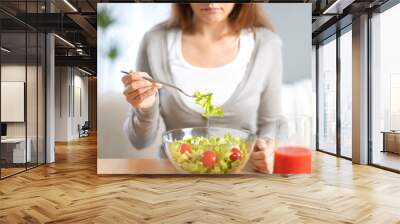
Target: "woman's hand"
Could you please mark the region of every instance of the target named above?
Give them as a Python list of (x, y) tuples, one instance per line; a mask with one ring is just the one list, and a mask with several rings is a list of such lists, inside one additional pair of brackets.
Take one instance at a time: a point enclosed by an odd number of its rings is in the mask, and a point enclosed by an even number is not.
[(251, 158), (256, 170), (260, 172), (272, 174), (273, 173), (274, 161), (274, 143), (272, 140), (268, 140), (258, 139), (256, 142), (254, 150), (251, 156)]
[(140, 108), (144, 109), (149, 108), (154, 104), (155, 100), (155, 96), (158, 90), (161, 86), (160, 84), (151, 82), (147, 80), (143, 79), (143, 77), (151, 77), (147, 73), (143, 72), (133, 72), (132, 69), (129, 73), (122, 77), (122, 81), (125, 85), (125, 89), (123, 93), (125, 96), (127, 101), (135, 108)]

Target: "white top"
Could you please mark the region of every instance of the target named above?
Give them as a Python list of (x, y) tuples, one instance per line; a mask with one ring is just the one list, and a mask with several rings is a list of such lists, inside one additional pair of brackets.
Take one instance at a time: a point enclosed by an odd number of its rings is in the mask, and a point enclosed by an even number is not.
[[(217, 106), (223, 105), (231, 96), (240, 82), (244, 78), (248, 63), (251, 57), (255, 42), (253, 33), (249, 30), (242, 30), (239, 41), (239, 49), (237, 54), (231, 62), (222, 66), (210, 68), (198, 67), (191, 65), (183, 58), (181, 45), (182, 35), (181, 29), (180, 31), (175, 30), (168, 33), (167, 39), (169, 56), (169, 62), (174, 82), (178, 86), (188, 93), (191, 94), (197, 91), (204, 92), (209, 91), (213, 93), (212, 103)], [(182, 100), (188, 107), (198, 112), (202, 112), (201, 107), (196, 104), (193, 98), (190, 98), (179, 93)]]

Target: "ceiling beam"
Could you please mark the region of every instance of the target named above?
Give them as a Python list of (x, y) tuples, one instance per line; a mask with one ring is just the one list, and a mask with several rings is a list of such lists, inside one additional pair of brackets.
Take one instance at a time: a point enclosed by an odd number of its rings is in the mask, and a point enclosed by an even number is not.
[(97, 62), (95, 57), (87, 56), (55, 56), (55, 65), (58, 66), (72, 66), (87, 67), (91, 69), (92, 71), (96, 71), (97, 66)]
[(95, 39), (97, 35), (97, 31), (88, 21), (88, 20), (81, 15), (79, 14), (77, 14), (73, 13), (75, 14), (68, 14), (67, 16), (83, 29), (89, 36), (90, 38), (94, 38)]
[(323, 14), (342, 14), (344, 10), (345, 9), (354, 2), (356, 1), (354, 0), (338, 0), (334, 1), (323, 10)]
[(78, 25), (66, 15), (62, 13), (18, 13), (16, 17), (20, 20), (32, 27), (43, 32), (54, 32), (75, 31), (80, 31), (83, 29)]

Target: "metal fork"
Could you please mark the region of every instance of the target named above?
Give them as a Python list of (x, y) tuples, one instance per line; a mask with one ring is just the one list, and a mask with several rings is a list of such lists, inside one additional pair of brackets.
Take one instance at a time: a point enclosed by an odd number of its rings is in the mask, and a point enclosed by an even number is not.
[[(174, 85), (161, 81), (146, 77), (141, 76), (143, 77), (142, 78), (149, 81), (154, 83), (158, 83), (163, 85), (177, 90), (182, 93), (186, 96), (188, 97), (192, 97), (194, 98), (197, 96), (190, 94), (189, 94), (184, 91), (180, 88)], [(122, 73), (129, 74), (129, 73), (125, 71), (121, 71)], [(212, 94), (207, 94), (204, 96), (210, 95)]]

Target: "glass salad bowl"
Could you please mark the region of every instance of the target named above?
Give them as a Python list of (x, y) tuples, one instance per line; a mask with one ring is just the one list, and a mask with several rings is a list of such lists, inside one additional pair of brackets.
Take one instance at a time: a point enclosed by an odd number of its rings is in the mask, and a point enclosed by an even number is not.
[(170, 161), (180, 173), (191, 174), (221, 174), (238, 173), (246, 164), (253, 150), (256, 139), (255, 135), (245, 130), (215, 127), (200, 127), (196, 128), (192, 128), (178, 129), (165, 132), (162, 137), (163, 144), (165, 152)]

